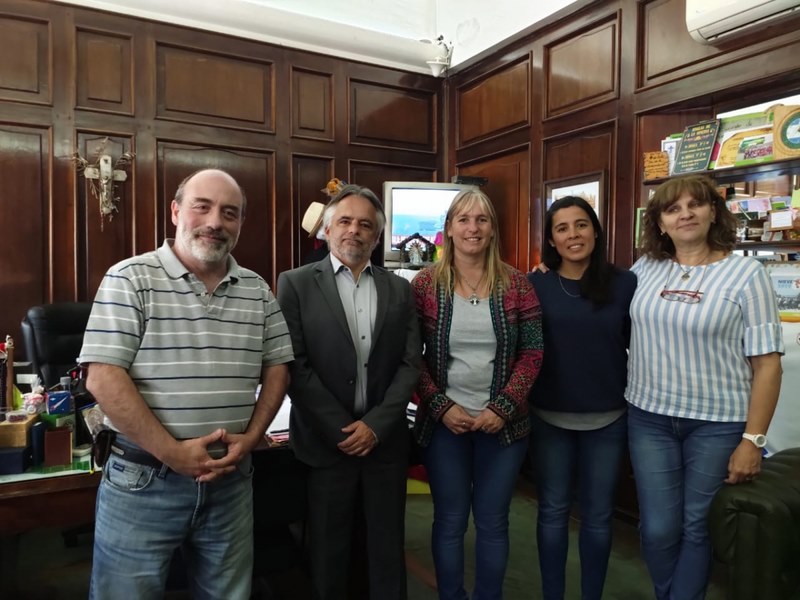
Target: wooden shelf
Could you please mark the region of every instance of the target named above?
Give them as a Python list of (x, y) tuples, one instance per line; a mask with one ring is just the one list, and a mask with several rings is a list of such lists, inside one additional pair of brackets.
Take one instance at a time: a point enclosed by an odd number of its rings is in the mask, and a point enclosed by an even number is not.
[(800, 252), (800, 240), (781, 240), (779, 241), (749, 241), (737, 243), (735, 249), (744, 251), (753, 250), (795, 251)]
[[(705, 175), (710, 177), (721, 184), (755, 180), (800, 172), (800, 158), (792, 158), (772, 161), (767, 163), (737, 167), (700, 171), (684, 175)], [(669, 177), (645, 180), (643, 185), (658, 185), (680, 175)]]

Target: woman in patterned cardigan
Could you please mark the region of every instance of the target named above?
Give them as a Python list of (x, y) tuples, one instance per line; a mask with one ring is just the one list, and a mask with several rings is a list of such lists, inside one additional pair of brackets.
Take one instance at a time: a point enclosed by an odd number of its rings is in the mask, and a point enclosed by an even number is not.
[(440, 262), (418, 274), (412, 282), (425, 343), (425, 358), (418, 388), (420, 400), (414, 434), (424, 450), (424, 461), (430, 481), (434, 510), (432, 545), (440, 600), (467, 600), (463, 579), (464, 563), (463, 538), (472, 509), (476, 528), (476, 579), (473, 600), (500, 599), (508, 554), (508, 513), (515, 482), (527, 448), (529, 428), (527, 397), (542, 361), (542, 334), (539, 301), (525, 275), (500, 260), (496, 215), (487, 195), (471, 190), (457, 194), (446, 216), (443, 252)]

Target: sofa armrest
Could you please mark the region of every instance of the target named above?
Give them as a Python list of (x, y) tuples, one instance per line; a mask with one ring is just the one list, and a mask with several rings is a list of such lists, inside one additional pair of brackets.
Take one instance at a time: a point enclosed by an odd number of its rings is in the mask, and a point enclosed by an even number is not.
[(800, 448), (793, 448), (776, 454), (763, 462), (761, 474), (752, 481), (736, 485), (726, 485), (719, 490), (712, 503), (709, 519), (710, 538), (717, 558), (729, 567), (729, 593), (731, 598), (738, 600), (777, 600), (788, 597), (800, 587)]

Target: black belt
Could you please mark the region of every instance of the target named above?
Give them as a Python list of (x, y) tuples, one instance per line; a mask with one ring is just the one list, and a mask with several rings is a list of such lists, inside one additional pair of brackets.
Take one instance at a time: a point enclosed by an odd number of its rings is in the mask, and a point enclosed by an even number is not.
[(136, 446), (129, 444), (118, 435), (111, 445), (111, 453), (121, 459), (144, 466), (160, 469), (164, 466), (164, 463), (151, 454)]

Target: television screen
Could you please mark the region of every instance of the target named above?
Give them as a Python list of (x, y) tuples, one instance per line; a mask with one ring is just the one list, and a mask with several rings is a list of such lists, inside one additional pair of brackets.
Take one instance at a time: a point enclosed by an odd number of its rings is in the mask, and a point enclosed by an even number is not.
[(438, 233), (443, 232), (446, 214), (452, 201), (459, 192), (468, 189), (478, 189), (474, 186), (456, 184), (421, 182), (385, 182), (384, 187), (384, 200), (387, 219), (384, 248), (386, 260), (399, 260), (399, 243), (412, 235), (418, 234), (433, 243)]

